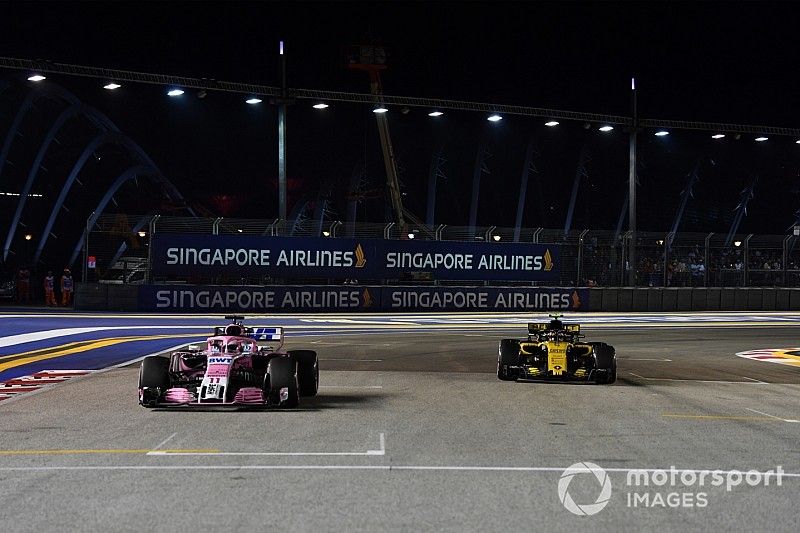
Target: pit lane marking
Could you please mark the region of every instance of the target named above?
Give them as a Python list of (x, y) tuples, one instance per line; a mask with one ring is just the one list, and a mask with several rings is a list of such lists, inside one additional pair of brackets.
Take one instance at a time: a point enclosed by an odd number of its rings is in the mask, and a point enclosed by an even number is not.
[(270, 456), (284, 457), (307, 456), (384, 456), (386, 452), (385, 433), (379, 433), (379, 448), (376, 450), (367, 450), (364, 452), (232, 452), (210, 451), (189, 451), (153, 450), (147, 452), (146, 456), (249, 456)]

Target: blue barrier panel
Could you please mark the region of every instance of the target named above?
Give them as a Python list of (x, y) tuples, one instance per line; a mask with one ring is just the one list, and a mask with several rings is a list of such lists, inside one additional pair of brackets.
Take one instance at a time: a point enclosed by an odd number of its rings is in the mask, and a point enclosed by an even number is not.
[(350, 312), (380, 310), (380, 287), (338, 286), (316, 287), (208, 286), (157, 285), (142, 285), (139, 290), (139, 309), (143, 311), (210, 311), (253, 312), (276, 311), (294, 312), (299, 311), (333, 311)]
[(338, 279), (396, 279), (407, 272), (430, 272), (437, 280), (551, 281), (560, 279), (560, 256), (558, 246), (529, 243), (498, 243), (472, 242), (320, 238), (312, 237), (268, 237), (244, 235), (155, 234), (151, 244), (152, 270), (154, 275), (184, 277), (188, 275), (209, 276)]
[(299, 287), (285, 286), (277, 287), (191, 286), (160, 285), (156, 286), (139, 286), (139, 309), (145, 311), (189, 311), (286, 312), (309, 311), (351, 312), (366, 311), (515, 311), (565, 311), (589, 309), (589, 289), (521, 287), (435, 287), (319, 286)]
[(381, 300), (384, 311), (503, 311), (561, 311), (589, 309), (589, 289), (555, 288), (532, 288), (518, 287), (496, 288), (492, 287), (480, 288), (434, 287), (417, 288), (405, 287), (383, 287)]

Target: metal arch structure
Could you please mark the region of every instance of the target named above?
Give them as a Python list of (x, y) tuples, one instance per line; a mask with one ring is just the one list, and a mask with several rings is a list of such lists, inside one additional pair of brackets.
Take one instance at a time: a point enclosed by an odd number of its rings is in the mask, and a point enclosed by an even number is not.
[(47, 151), (50, 145), (63, 125), (81, 112), (81, 104), (73, 104), (61, 113), (48, 131), (42, 144), (39, 149), (29, 172), (25, 183), (21, 191), (17, 207), (11, 222), (3, 249), (3, 261), (7, 260), (13, 238), (23, 210), (30, 192), (40, 169)]
[[(97, 220), (103, 213), (107, 205), (120, 187), (130, 180), (138, 176), (152, 176), (155, 181), (163, 184), (166, 180), (157, 170), (145, 165), (140, 164), (129, 168), (121, 173), (108, 189), (87, 221), (86, 227), (90, 228), (94, 226)], [(78, 240), (68, 263), (71, 269), (84, 243), (84, 236), (82, 235)]]
[[(149, 214), (142, 216), (132, 228), (132, 233), (137, 233), (151, 221), (156, 214), (153, 212), (149, 213)], [(127, 249), (127, 242), (123, 241), (115, 254), (109, 263), (113, 267)], [(87, 228), (91, 227), (87, 225)]]
[(10, 249), (11, 243), (29, 195), (47, 151), (60, 130), (70, 120), (78, 116), (84, 116), (93, 122), (99, 129), (119, 132), (118, 127), (106, 116), (90, 106), (82, 104), (77, 97), (70, 92), (57, 85), (50, 85), (43, 89), (32, 92), (28, 95), (19, 108), (8, 134), (0, 158), (0, 174), (4, 166), (8, 153), (24, 116), (38, 98), (55, 95), (71, 105), (59, 115), (47, 133), (39, 149), (29, 172), (10, 226), (3, 249), (3, 261), (7, 260)]
[(91, 120), (103, 130), (119, 131), (115, 124), (94, 108), (78, 103), (72, 105), (61, 113), (48, 131), (42, 144), (39, 149), (29, 172), (24, 186), (20, 194), (20, 198), (7, 235), (3, 250), (3, 261), (7, 260), (11, 244), (30, 192), (37, 177), (46, 153), (60, 130), (68, 121), (77, 116), (85, 116)]
[(519, 242), (527, 194), (528, 185), (530, 173), (538, 174), (538, 170), (535, 164), (540, 155), (536, 145), (536, 137), (531, 137), (527, 146), (520, 183), (519, 195), (514, 230), (514, 242)]
[(48, 86), (37, 87), (27, 95), (19, 107), (15, 116), (7, 133), (0, 152), (0, 178), (6, 163), (9, 152), (23, 120), (37, 99), (54, 95), (61, 98), (71, 105), (80, 105), (79, 99), (67, 91), (56, 85), (46, 85)]
[[(126, 136), (118, 132), (103, 132), (98, 135), (87, 145), (70, 172), (53, 207), (49, 218), (36, 249), (33, 259), (34, 263), (38, 262), (56, 219), (60, 212), (66, 197), (78, 175), (85, 165), (92, 153), (105, 144), (119, 144), (135, 153), (143, 164), (152, 168), (160, 175), (158, 168), (147, 154), (134, 142)], [(164, 183), (167, 193), (171, 199), (183, 202), (184, 200), (182, 196), (172, 183), (164, 178)], [(187, 208), (191, 214), (195, 215), (191, 208)]]

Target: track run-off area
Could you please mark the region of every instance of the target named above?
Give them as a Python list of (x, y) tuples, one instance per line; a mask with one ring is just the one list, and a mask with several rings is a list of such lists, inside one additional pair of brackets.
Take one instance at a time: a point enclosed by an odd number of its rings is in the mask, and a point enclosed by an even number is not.
[(796, 506), (800, 493), (800, 313), (568, 313), (563, 321), (580, 323), (587, 339), (616, 346), (619, 380), (613, 385), (541, 382), (500, 382), (495, 375), (498, 339), (525, 336), (527, 321), (547, 321), (547, 314), (248, 315), (245, 324), (286, 327), (286, 347), (315, 349), (321, 358), (320, 393), (293, 410), (144, 409), (137, 404), (138, 359), (202, 340), (226, 320), (217, 315), (173, 315), (0, 312), (0, 522), (6, 531), (74, 530), (89, 531), (194, 530), (199, 519), (207, 529), (387, 530), (692, 530), (709, 529), (797, 531)]

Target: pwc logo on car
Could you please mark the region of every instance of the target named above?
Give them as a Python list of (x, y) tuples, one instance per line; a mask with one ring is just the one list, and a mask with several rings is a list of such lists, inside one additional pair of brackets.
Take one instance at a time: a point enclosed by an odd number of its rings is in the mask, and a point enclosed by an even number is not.
[(230, 365), (232, 361), (232, 358), (228, 357), (210, 357), (208, 360), (208, 364), (225, 364)]

